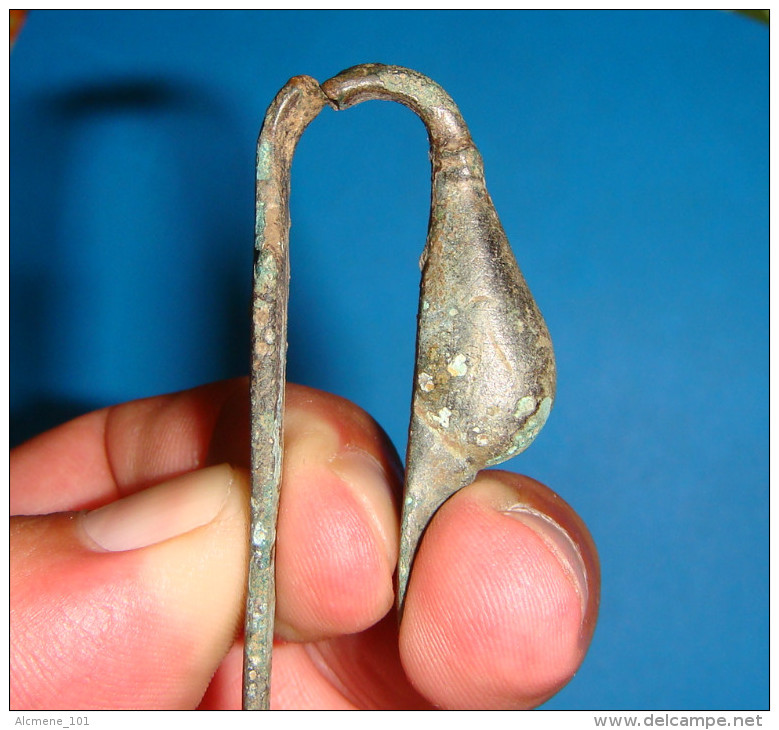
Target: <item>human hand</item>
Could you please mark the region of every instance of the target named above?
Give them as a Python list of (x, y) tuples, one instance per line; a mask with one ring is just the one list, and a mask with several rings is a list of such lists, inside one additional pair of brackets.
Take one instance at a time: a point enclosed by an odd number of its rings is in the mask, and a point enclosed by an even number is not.
[[(284, 469), (277, 542), (277, 611), (271, 704), (276, 709), (519, 709), (539, 705), (568, 681), (581, 663), (595, 627), (599, 590), (598, 558), (587, 530), (569, 506), (547, 488), (526, 477), (498, 471), (482, 472), (476, 482), (453, 496), (430, 523), (416, 559), (400, 630), (392, 607), (402, 473), (396, 454), (378, 426), (352, 403), (319, 391), (289, 384), (287, 391)], [(11, 453), (11, 515), (11, 535), (11, 705), (13, 709), (239, 709), (241, 701), (242, 629), (248, 545), (248, 395), (246, 379), (213, 384), (178, 394), (137, 401), (91, 413), (33, 439)]]

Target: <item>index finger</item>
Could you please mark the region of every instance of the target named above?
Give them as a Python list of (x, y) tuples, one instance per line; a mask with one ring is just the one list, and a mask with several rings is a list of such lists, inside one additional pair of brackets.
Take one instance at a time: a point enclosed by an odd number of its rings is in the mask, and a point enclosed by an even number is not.
[[(238, 466), (248, 466), (248, 410), (245, 418), (233, 418), (227, 423), (220, 423), (220, 416), (233, 401), (242, 399), (248, 402), (247, 379), (243, 378), (206, 385), (178, 393), (134, 401), (92, 412), (40, 435), (12, 450), (10, 457), (10, 514), (37, 514), (93, 508), (152, 485), (208, 464), (214, 430), (219, 422), (220, 440), (232, 445), (228, 459)], [(229, 408), (233, 414), (241, 409)]]

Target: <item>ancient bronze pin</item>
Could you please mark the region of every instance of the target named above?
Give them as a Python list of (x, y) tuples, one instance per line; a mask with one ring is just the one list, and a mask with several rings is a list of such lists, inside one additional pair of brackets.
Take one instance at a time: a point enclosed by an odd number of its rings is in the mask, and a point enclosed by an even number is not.
[(555, 392), (555, 358), (547, 328), (515, 260), (485, 184), (482, 159), (453, 100), (439, 85), (412, 69), (368, 63), (348, 69), (322, 84), (304, 75), (289, 80), (270, 105), (258, 142), (251, 387), (251, 548), (245, 632), (244, 679), (244, 709), (268, 709), (275, 600), (274, 549), (281, 473), (288, 287), (289, 175), (293, 151), (304, 129), (326, 104), (340, 110), (370, 99), (398, 101), (411, 109), (423, 120), (429, 135), (432, 166), (432, 200), (427, 240), (421, 261), (422, 273), (413, 397), (407, 456), (398, 576), (398, 611), (402, 614), (412, 563), (423, 532), (441, 504), (457, 490), (471, 483), (480, 469), (500, 463), (526, 449), (549, 416)]

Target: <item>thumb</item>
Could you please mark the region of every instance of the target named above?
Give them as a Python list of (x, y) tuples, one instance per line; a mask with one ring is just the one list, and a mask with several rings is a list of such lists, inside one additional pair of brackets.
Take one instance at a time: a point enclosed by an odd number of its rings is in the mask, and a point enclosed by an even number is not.
[(243, 472), (221, 465), (192, 472), (87, 513), (67, 513), (11, 519), (11, 705), (13, 709), (194, 709), (238, 632), (243, 611), (248, 521), (247, 477)]

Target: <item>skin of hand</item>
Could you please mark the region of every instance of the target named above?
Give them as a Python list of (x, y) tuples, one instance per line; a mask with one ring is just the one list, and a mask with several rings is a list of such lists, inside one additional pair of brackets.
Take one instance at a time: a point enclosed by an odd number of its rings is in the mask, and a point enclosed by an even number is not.
[[(271, 707), (281, 709), (518, 709), (536, 707), (568, 682), (583, 660), (596, 623), (600, 582), (597, 553), (585, 526), (569, 506), (549, 489), (530, 478), (499, 471), (482, 472), (475, 483), (454, 495), (433, 519), (419, 548), (400, 628), (393, 607), (393, 580), (398, 548), (398, 508), (402, 487), (402, 467), (386, 436), (368, 415), (341, 397), (289, 384), (286, 399), (285, 454), (277, 544), (277, 615)], [(11, 453), (11, 707), (15, 709), (239, 709), (241, 701), (242, 631), (248, 544), (248, 385), (244, 379), (217, 383), (181, 393), (132, 402), (88, 414), (28, 441)]]

